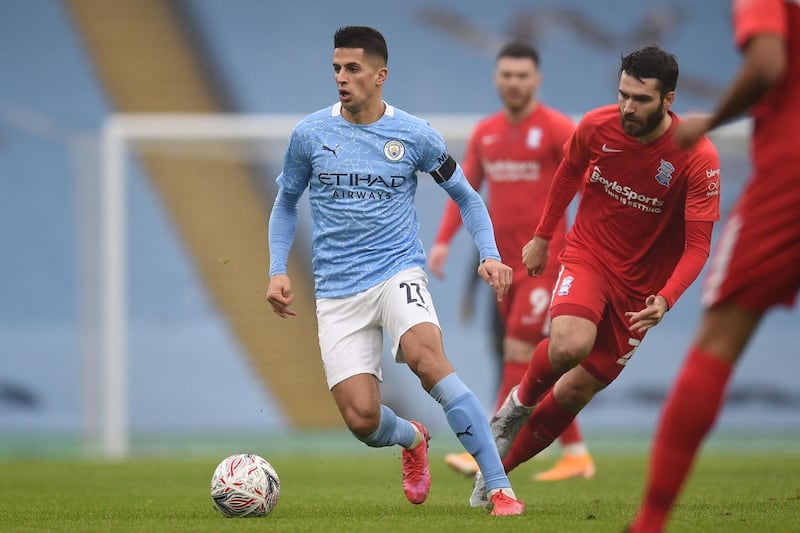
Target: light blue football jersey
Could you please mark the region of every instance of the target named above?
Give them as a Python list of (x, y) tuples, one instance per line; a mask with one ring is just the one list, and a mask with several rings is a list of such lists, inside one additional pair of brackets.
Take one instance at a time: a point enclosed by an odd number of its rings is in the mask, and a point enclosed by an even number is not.
[[(276, 180), (280, 188), (279, 199), (288, 198), (293, 205), (308, 188), (312, 224), (312, 266), (315, 279), (315, 297), (320, 298), (342, 297), (367, 290), (402, 270), (411, 267), (425, 267), (425, 252), (418, 235), (419, 223), (414, 201), (417, 185), (417, 171), (432, 173), (441, 167), (449, 158), (444, 138), (425, 121), (388, 105), (383, 116), (372, 124), (354, 124), (341, 117), (341, 103), (306, 116), (295, 128), (290, 137), (282, 171)], [(273, 241), (292, 244), (294, 221), (288, 227), (276, 219), (273, 207), (270, 223), (270, 275), (285, 271), (289, 246), (278, 246)], [(479, 212), (477, 222), (480, 227), (479, 244), (481, 259), (491, 257), (499, 259), (488, 214), (482, 219)], [(477, 197), (457, 164), (452, 175), (437, 181), (445, 189), (468, 187)]]

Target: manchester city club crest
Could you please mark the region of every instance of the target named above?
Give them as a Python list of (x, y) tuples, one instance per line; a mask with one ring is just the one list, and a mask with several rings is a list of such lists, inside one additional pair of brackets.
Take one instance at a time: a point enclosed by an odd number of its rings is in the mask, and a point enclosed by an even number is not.
[(401, 160), (404, 156), (405, 152), (405, 148), (402, 142), (398, 140), (389, 140), (384, 146), (383, 152), (386, 158), (391, 161), (397, 161)]

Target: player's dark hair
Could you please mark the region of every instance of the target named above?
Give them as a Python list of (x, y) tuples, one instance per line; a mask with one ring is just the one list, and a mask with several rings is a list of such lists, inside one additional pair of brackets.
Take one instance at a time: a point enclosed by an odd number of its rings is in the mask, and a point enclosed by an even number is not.
[(334, 48), (363, 48), (365, 55), (373, 55), (381, 57), (386, 65), (388, 62), (388, 50), (386, 42), (382, 34), (373, 28), (365, 26), (346, 26), (338, 28), (334, 35)]
[(624, 72), (640, 81), (646, 78), (654, 78), (659, 80), (661, 98), (665, 97), (668, 93), (676, 89), (679, 73), (679, 69), (676, 57), (657, 46), (652, 45), (634, 51), (622, 57), (619, 72), (620, 76)]
[(539, 55), (537, 50), (533, 46), (521, 41), (514, 41), (508, 43), (501, 48), (498, 53), (496, 59), (498, 60), (505, 57), (518, 58), (530, 58), (538, 68), (539, 64)]

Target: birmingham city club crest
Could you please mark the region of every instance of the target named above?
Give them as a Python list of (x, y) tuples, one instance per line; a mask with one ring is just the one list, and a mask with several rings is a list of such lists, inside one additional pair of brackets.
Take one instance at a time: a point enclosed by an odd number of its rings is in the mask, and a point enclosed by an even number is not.
[(676, 168), (668, 161), (661, 159), (660, 165), (658, 169), (658, 173), (655, 178), (657, 182), (666, 187), (668, 187), (672, 178), (672, 174)]

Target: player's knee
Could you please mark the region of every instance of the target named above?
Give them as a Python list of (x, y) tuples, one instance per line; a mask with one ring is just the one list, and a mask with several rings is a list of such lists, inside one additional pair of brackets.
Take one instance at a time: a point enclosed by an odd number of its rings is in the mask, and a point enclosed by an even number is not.
[(447, 359), (442, 354), (437, 356), (431, 355), (430, 357), (421, 359), (417, 363), (412, 369), (419, 379), (422, 386), (426, 391), (430, 392), (435, 385), (442, 379), (455, 371)]
[(348, 429), (360, 440), (366, 442), (366, 439), (376, 431), (380, 422), (379, 414), (371, 412), (367, 410), (354, 408), (346, 409), (342, 414)]
[(560, 339), (558, 342), (551, 339), (548, 350), (551, 363), (554, 367), (560, 370), (565, 370), (576, 366), (587, 356), (591, 349), (591, 345), (578, 339)]
[(514, 338), (508, 337), (504, 340), (504, 361), (516, 363), (526, 363), (530, 361), (536, 346), (536, 344)]
[(415, 373), (419, 378), (423, 387), (428, 391), (440, 380), (454, 371), (453, 367), (447, 359), (442, 347), (441, 343), (435, 343), (419, 342), (417, 343), (410, 343), (403, 348), (403, 355), (406, 363), (411, 371)]

